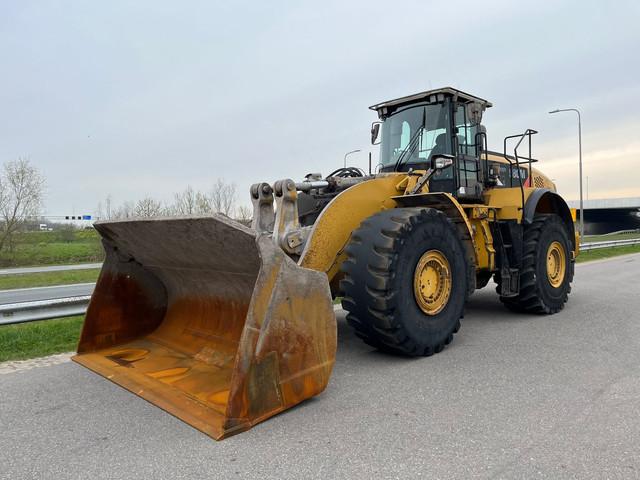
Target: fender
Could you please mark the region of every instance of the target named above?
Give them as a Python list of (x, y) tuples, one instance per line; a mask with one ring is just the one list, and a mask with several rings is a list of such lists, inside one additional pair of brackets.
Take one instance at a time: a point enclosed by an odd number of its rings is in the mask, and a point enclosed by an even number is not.
[(463, 240), (471, 246), (470, 251), (474, 253), (469, 257), (473, 259), (473, 265), (477, 264), (473, 247), (473, 234), (472, 227), (464, 210), (457, 200), (451, 194), (443, 192), (430, 192), (418, 194), (393, 197), (400, 207), (415, 207), (422, 206), (434, 208), (445, 212), (450, 219), (457, 225), (460, 233)]
[(529, 196), (525, 204), (523, 215), (523, 223), (527, 225), (532, 223), (536, 213), (554, 213), (559, 215), (566, 227), (568, 235), (572, 243), (573, 250), (576, 251), (576, 243), (575, 228), (570, 209), (564, 199), (558, 194), (548, 189), (535, 189)]

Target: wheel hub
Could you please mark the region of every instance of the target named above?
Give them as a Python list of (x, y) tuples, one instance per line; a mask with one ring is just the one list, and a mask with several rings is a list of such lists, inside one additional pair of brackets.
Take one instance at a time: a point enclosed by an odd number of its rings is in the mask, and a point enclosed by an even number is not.
[(448, 261), (444, 254), (438, 250), (429, 250), (423, 254), (417, 264), (414, 275), (414, 294), (417, 304), (424, 313), (428, 315), (435, 315), (441, 311), (446, 305), (451, 293), (451, 281), (450, 266)]
[(546, 257), (546, 268), (548, 281), (554, 288), (558, 288), (563, 282), (565, 276), (566, 266), (566, 255), (564, 247), (559, 242), (555, 241), (549, 245)]

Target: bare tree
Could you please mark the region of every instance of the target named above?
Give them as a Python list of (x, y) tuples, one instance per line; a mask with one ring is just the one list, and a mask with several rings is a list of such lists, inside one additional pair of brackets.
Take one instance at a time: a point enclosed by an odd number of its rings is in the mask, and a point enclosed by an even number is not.
[(108, 194), (104, 201), (99, 201), (95, 212), (95, 216), (100, 220), (109, 220), (113, 218), (113, 213), (112, 198), (111, 194)]
[(185, 190), (174, 195), (174, 203), (171, 209), (172, 213), (176, 215), (188, 215), (192, 214), (197, 213), (197, 194), (190, 185)]
[(137, 202), (135, 206), (134, 211), (135, 216), (142, 217), (155, 217), (159, 216), (163, 214), (163, 208), (161, 202), (158, 201), (150, 197), (145, 197)]
[[(98, 203), (97, 214), (100, 218), (111, 219), (125, 219), (133, 217), (145, 217), (201, 214), (221, 213), (231, 217), (235, 211), (236, 189), (235, 184), (228, 184), (219, 178), (209, 194), (195, 190), (189, 185), (182, 191), (174, 194), (174, 201), (164, 207), (161, 202), (150, 197), (146, 197), (134, 203), (126, 202), (117, 208), (112, 208), (112, 200), (110, 195), (102, 202)], [(250, 218), (251, 213), (243, 210), (240, 215)]]
[(105, 218), (104, 215), (104, 213), (102, 201), (99, 201), (96, 208), (94, 212), (94, 217), (99, 220), (101, 220)]
[(236, 194), (236, 185), (232, 183), (228, 184), (222, 179), (218, 179), (211, 191), (210, 197), (212, 209), (215, 212), (224, 214), (228, 216), (232, 215), (235, 206)]
[(203, 214), (212, 213), (213, 211), (211, 199), (205, 194), (201, 192), (196, 192), (196, 213)]
[(223, 191), (217, 194), (214, 188), (211, 195), (198, 191), (189, 186), (184, 191), (174, 194), (174, 203), (168, 210), (170, 214), (179, 215), (202, 214), (207, 214), (217, 212), (228, 214), (233, 210), (233, 198), (235, 190), (235, 186), (230, 186), (223, 184)]
[(131, 218), (135, 216), (135, 204), (130, 201), (125, 201), (121, 206), (116, 209), (112, 211), (110, 219), (127, 219)]
[(30, 164), (29, 160), (24, 157), (17, 160), (5, 163), (0, 174), (0, 251), (11, 241), (12, 237), (24, 224), (30, 217), (38, 215), (41, 209), (44, 185), (44, 179), (38, 170)]
[(112, 218), (113, 216), (112, 198), (111, 194), (108, 194), (105, 200), (105, 218), (108, 220)]
[(251, 222), (253, 213), (252, 209), (244, 205), (240, 205), (235, 212), (235, 218), (238, 222), (249, 225)]

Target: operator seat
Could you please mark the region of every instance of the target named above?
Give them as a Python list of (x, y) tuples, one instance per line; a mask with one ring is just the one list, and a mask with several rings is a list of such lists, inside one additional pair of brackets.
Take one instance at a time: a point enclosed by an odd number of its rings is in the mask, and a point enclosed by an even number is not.
[(443, 133), (438, 135), (435, 140), (435, 144), (433, 148), (430, 153), (429, 159), (435, 155), (440, 154), (447, 154), (449, 149), (447, 147), (447, 135)]

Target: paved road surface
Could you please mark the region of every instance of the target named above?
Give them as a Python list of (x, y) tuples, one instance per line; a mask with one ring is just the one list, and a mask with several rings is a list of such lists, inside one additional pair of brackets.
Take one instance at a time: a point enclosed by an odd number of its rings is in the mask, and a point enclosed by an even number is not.
[(91, 263), (89, 264), (61, 265), (47, 266), (27, 267), (3, 269), (0, 269), (0, 275), (10, 275), (19, 274), (38, 273), (51, 272), (75, 270), (97, 269), (102, 267), (102, 263)]
[(91, 295), (96, 283), (83, 283), (68, 285), (6, 290), (0, 290), (0, 305), (14, 303), (53, 299), (80, 296)]
[(178, 479), (289, 478), (293, 479), (372, 478), (640, 478), (640, 254), (606, 262), (580, 265), (569, 304), (559, 315), (544, 317), (511, 314), (504, 310), (489, 287), (472, 295), (462, 329), (448, 349), (428, 359), (397, 358), (378, 353), (358, 341), (341, 320), (338, 360), (327, 392), (240, 435), (218, 443), (110, 382), (72, 363), (0, 375), (0, 478), (165, 478)]

